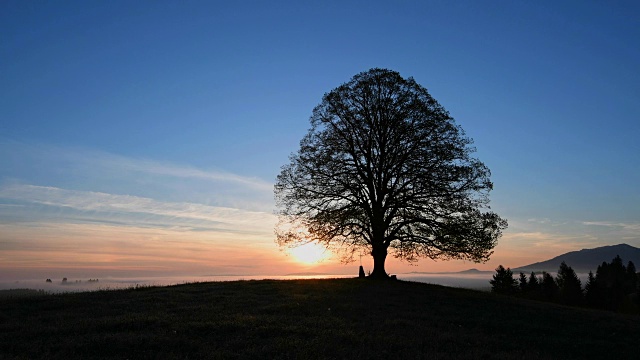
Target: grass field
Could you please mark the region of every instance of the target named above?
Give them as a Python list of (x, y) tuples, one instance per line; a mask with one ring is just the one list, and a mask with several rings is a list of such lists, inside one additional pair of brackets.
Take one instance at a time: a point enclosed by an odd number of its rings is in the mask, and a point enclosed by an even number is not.
[(183, 285), (41, 296), (17, 296), (0, 299), (0, 358), (40, 358), (195, 359), (208, 358), (303, 359), (324, 358), (347, 359), (599, 359), (640, 359), (640, 317), (592, 310), (564, 307), (552, 304), (498, 296), (491, 293), (401, 281), (380, 282), (355, 279), (329, 280), (274, 281), (269, 280), (187, 284)]

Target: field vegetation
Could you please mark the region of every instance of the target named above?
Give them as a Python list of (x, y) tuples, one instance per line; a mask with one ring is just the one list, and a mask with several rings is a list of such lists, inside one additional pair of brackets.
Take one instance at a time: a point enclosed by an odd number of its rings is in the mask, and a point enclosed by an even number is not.
[(196, 283), (165, 287), (150, 287), (38, 296), (13, 296), (0, 298), (0, 359), (63, 358), (174, 359), (228, 358), (299, 358), (378, 359), (387, 358), (420, 359), (561, 359), (637, 358), (640, 317), (591, 309), (577, 308), (484, 292), (402, 281), (376, 281), (368, 279), (278, 280)]

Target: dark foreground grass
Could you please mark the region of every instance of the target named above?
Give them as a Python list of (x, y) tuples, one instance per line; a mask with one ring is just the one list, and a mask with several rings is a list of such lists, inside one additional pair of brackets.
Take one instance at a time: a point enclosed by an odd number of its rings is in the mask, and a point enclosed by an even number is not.
[(379, 282), (353, 279), (335, 280), (249, 281), (188, 284), (184, 285), (30, 297), (0, 299), (0, 358), (79, 358), (158, 359), (244, 358), (267, 359), (275, 358), (396, 359), (626, 359), (640, 359), (640, 317), (583, 309), (569, 308), (550, 304), (504, 297), (482, 292), (400, 281)]

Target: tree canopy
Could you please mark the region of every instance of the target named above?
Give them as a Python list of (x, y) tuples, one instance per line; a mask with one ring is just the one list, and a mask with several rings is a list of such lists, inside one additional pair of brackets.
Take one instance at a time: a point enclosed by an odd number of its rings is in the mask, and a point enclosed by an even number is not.
[(489, 169), (473, 155), (472, 141), (442, 106), (412, 78), (402, 78), (398, 72), (377, 68), (357, 74), (348, 82), (325, 94), (310, 118), (311, 128), (301, 141), (299, 150), (290, 156), (290, 163), (282, 167), (274, 189), (280, 221), (276, 228), (277, 242), (283, 246), (307, 242), (317, 242), (341, 252), (345, 261), (352, 260), (354, 254), (363, 250), (370, 252), (374, 260), (373, 277), (386, 277), (385, 260), (389, 251), (397, 257), (411, 262), (423, 257), (434, 259), (463, 259), (479, 262), (487, 261), (507, 222), (489, 209), (488, 193), (492, 188)]

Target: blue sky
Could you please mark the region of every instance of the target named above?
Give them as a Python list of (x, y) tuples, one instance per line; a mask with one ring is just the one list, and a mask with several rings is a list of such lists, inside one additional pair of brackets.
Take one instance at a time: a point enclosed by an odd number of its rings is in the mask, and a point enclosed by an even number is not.
[[(580, 248), (623, 243), (640, 247), (640, 100), (640, 5), (634, 1), (603, 2), (599, 1), (534, 2), (514, 1), (326, 1), (313, 3), (296, 1), (90, 1), (3, 1), (0, 5), (0, 260), (13, 276), (64, 267), (99, 271), (83, 260), (89, 252), (104, 274), (111, 269), (144, 273), (212, 272), (285, 273), (291, 269), (351, 271), (329, 260), (304, 267), (277, 249), (273, 240), (272, 186), (278, 173), (309, 127), (308, 119), (323, 94), (372, 67), (390, 68), (424, 85), (475, 141), (478, 156), (493, 172), (492, 208), (511, 223), (490, 262), (484, 265), (422, 261), (411, 271), (519, 266)], [(164, 254), (162, 250), (182, 248), (193, 252)], [(403, 263), (392, 263), (389, 272), (407, 269)], [(154, 254), (153, 260), (139, 261), (144, 254)]]

